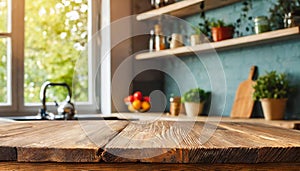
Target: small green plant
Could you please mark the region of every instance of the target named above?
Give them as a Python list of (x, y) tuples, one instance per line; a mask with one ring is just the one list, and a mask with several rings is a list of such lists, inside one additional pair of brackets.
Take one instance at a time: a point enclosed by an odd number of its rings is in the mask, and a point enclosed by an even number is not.
[(275, 71), (270, 71), (272, 72), (267, 72), (266, 75), (260, 76), (257, 80), (255, 85), (253, 86), (254, 90), (253, 99), (256, 100), (262, 99), (265, 98), (272, 98), (274, 99), (287, 98), (290, 92), (291, 92), (291, 88), (288, 80), (286, 74), (282, 73), (278, 73)]
[(194, 34), (200, 34), (198, 35), (202, 34), (201, 28), (196, 26), (192, 26), (193, 31), (194, 29)]
[(194, 34), (203, 34), (209, 37), (210, 35), (210, 20), (208, 19), (203, 19), (203, 22), (198, 23), (198, 25), (196, 26), (192, 26), (193, 30), (194, 30)]
[(207, 92), (200, 88), (193, 88), (195, 89), (191, 89), (185, 93), (184, 94), (181, 99), (182, 102), (203, 102), (207, 100), (209, 98), (210, 92)]
[(215, 21), (215, 19), (212, 19), (210, 25), (210, 27), (224, 27), (225, 26), (225, 22), (223, 20), (219, 20)]
[(235, 27), (231, 24), (225, 24), (225, 22), (224, 21), (219, 19), (219, 20), (212, 19), (210, 22), (210, 27)]

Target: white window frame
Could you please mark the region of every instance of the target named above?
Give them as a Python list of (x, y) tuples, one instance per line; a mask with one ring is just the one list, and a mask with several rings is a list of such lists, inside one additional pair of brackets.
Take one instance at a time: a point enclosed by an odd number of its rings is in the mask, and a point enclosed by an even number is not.
[[(6, 35), (11, 38), (12, 45), (11, 56), (11, 105), (5, 106), (0, 106), (0, 116), (13, 116), (36, 115), (41, 107), (41, 103), (32, 105), (25, 105), (24, 100), (24, 44), (25, 22), (19, 22), (24, 19), (25, 13), (25, 0), (11, 0), (12, 5), (11, 16), (12, 23), (11, 28), (11, 33)], [(97, 61), (102, 52), (110, 49), (110, 33), (107, 35), (101, 35), (102, 42), (108, 42), (101, 45), (101, 52), (96, 51), (99, 47), (94, 49), (89, 47), (88, 55), (93, 57), (89, 57), (89, 68), (89, 102), (75, 103), (75, 106), (78, 113), (82, 114), (89, 113), (98, 113), (111, 114), (110, 79), (110, 72), (111, 67), (110, 62), (110, 53), (109, 56), (109, 60), (106, 61), (105, 67), (101, 67), (101, 78), (99, 79), (101, 83), (101, 91), (95, 91), (100, 83), (96, 83), (96, 87), (93, 78), (96, 73), (97, 67)], [(89, 11), (93, 11), (89, 13), (89, 27), (90, 29), (88, 39), (90, 41), (94, 34), (103, 27), (110, 25), (110, 0), (89, 0)], [(50, 111), (55, 111), (56, 107), (51, 103), (46, 105)], [(100, 98), (102, 103), (100, 103), (98, 99), (93, 98), (95, 93), (100, 93)], [(92, 40), (92, 47), (99, 46), (94, 44)], [(101, 104), (101, 110), (98, 108)]]

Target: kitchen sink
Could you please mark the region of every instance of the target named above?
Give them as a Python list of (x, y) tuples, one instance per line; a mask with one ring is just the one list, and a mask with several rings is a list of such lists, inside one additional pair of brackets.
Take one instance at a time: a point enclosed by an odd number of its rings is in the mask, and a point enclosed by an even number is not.
[[(99, 114), (94, 114), (90, 115), (84, 114), (85, 115), (81, 114), (83, 115), (75, 115), (74, 119), (71, 120), (128, 120), (132, 121), (137, 120), (139, 119), (130, 119), (120, 118), (116, 116), (103, 115)], [(38, 115), (35, 115), (31, 116), (23, 116), (5, 117), (0, 117), (0, 120), (4, 120), (21, 121), (39, 121), (44, 120)], [(54, 120), (62, 120), (60, 121), (66, 120), (61, 116), (56, 114)]]

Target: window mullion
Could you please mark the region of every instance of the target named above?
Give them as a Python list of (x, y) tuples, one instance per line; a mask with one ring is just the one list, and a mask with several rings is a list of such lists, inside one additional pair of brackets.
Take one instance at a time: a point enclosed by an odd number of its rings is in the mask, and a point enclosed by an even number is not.
[(24, 43), (25, 23), (24, 19), (25, 13), (25, 0), (12, 0), (12, 98), (13, 108), (17, 111), (19, 111), (24, 105), (24, 85), (23, 87), (24, 79)]

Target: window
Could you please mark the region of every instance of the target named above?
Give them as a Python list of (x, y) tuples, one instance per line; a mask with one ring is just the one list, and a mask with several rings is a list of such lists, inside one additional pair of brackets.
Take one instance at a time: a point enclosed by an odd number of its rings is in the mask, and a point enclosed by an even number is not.
[[(101, 0), (34, 0), (0, 0), (0, 114), (28, 114), (32, 115), (36, 114), (41, 105), (40, 98), (40, 90), (41, 86), (45, 81), (58, 82), (65, 82), (73, 88), (72, 93), (77, 106), (80, 106), (83, 112), (95, 112), (97, 108), (95, 104), (92, 81), (91, 80), (95, 67), (91, 67), (92, 61), (97, 55), (91, 53), (87, 53), (85, 47), (91, 37), (96, 31), (99, 24), (98, 18), (101, 5)], [(53, 100), (61, 102), (65, 99), (67, 92), (64, 88), (60, 87), (56, 88), (52, 87), (47, 91), (47, 95), (50, 106), (54, 106)], [(77, 60), (80, 60), (80, 81), (74, 79), (75, 68)]]
[(10, 23), (9, 21), (11, 20), (10, 13), (9, 13), (11, 5), (8, 0), (0, 0), (0, 106), (11, 105), (11, 91), (10, 87), (11, 83), (11, 36), (10, 31), (11, 33)]
[(11, 93), (10, 88), (10, 76), (9, 72), (10, 68), (10, 62), (11, 58), (10, 53), (10, 38), (8, 37), (1, 37), (0, 42), (0, 54), (1, 56), (0, 61), (1, 59), (0, 68), (0, 81), (1, 79), (0, 86), (0, 102), (3, 104), (9, 104), (11, 103), (10, 94)]
[[(32, 103), (39, 103), (40, 101), (39, 93), (41, 85), (48, 80), (52, 82), (65, 82), (71, 86), (72, 84), (74, 72), (74, 68), (79, 57), (85, 50), (85, 46), (88, 41), (88, 0), (41, 0), (37, 1), (33, 0), (25, 0), (25, 44), (24, 67), (24, 98), (25, 104)], [(84, 91), (74, 93), (73, 96), (78, 101), (88, 101), (88, 85), (87, 72), (88, 66), (85, 64), (85, 74), (77, 88)], [(54, 89), (49, 89), (49, 101), (54, 100), (63, 101), (67, 95), (67, 91), (61, 87)]]

